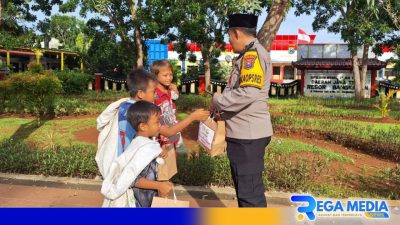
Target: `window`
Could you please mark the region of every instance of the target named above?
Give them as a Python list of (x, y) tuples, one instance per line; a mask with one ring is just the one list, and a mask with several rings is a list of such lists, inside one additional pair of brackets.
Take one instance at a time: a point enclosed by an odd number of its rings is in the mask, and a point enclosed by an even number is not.
[(285, 66), (284, 69), (284, 79), (294, 79), (294, 69), (290, 66)]
[(273, 75), (280, 75), (280, 67), (278, 66), (274, 66), (273, 69)]

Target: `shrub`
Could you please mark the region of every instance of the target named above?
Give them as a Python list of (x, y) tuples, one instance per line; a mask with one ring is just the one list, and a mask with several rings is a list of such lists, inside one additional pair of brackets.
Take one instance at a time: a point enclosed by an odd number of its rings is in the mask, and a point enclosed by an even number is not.
[(39, 174), (49, 176), (69, 176), (87, 178), (93, 178), (99, 174), (95, 160), (94, 160), (96, 152), (94, 147), (83, 146), (77, 145), (64, 148), (57, 146), (54, 151), (48, 150), (31, 149), (28, 145), (22, 142), (16, 142), (13, 140), (8, 140), (0, 143), (0, 169), (1, 172), (29, 174)]
[[(49, 176), (69, 176), (87, 178), (92, 178), (99, 174), (95, 159), (96, 150), (94, 146), (72, 145), (68, 147), (55, 146), (54, 150), (48, 149), (34, 149), (30, 147), (22, 141), (7, 140), (0, 143), (0, 171), (3, 172), (29, 174), (39, 174)], [(268, 153), (265, 158), (265, 167), (266, 165), (264, 180), (267, 189), (277, 189), (291, 191), (308, 189), (313, 178), (319, 174), (324, 165), (321, 161), (313, 159), (311, 161), (295, 162), (291, 161), (279, 154), (274, 154)], [(229, 164), (229, 162), (226, 156), (210, 157), (203, 149), (198, 156), (187, 159), (187, 155), (178, 155), (178, 174), (173, 178), (173, 182), (185, 185), (206, 185), (233, 186), (232, 182)]]
[(325, 168), (327, 164), (327, 160), (323, 160), (317, 157), (309, 159), (293, 161), (295, 160), (290, 159), (288, 155), (279, 154), (272, 151), (267, 154), (266, 153), (264, 183), (268, 190), (269, 189), (287, 191), (293, 192), (300, 191), (308, 191), (312, 186), (312, 182), (315, 178), (319, 176), (320, 172)]
[(87, 86), (89, 82), (93, 79), (90, 75), (77, 71), (71, 70), (66, 70), (64, 71), (57, 71), (56, 74), (59, 80), (61, 81), (64, 92), (68, 94), (82, 94), (87, 90)]
[[(301, 190), (306, 191), (311, 187), (311, 182), (325, 167), (327, 162), (323, 161), (318, 158), (314, 158), (302, 161), (293, 161), (284, 155), (270, 152), (265, 155), (265, 159), (264, 184), (268, 190), (274, 189), (288, 191), (297, 191)], [(210, 157), (203, 149), (198, 156), (194, 156), (188, 159), (185, 155), (178, 157), (178, 174), (173, 178), (173, 182), (185, 185), (195, 185), (202, 186), (206, 185), (227, 186), (233, 186), (231, 176), (229, 162), (226, 156)]]
[(27, 66), (29, 72), (33, 74), (43, 73), (44, 71), (44, 69), (41, 63), (37, 63), (36, 61), (31, 61), (33, 62), (30, 62)]
[(0, 108), (4, 109), (6, 104), (6, 100), (10, 99), (9, 98), (10, 93), (11, 89), (11, 84), (10, 80), (3, 80), (5, 81), (0, 81)]
[(389, 159), (396, 162), (400, 162), (400, 140), (397, 135), (400, 131), (400, 127), (391, 125), (373, 125), (360, 122), (344, 121), (333, 119), (305, 119), (286, 116), (273, 116), (272, 121), (275, 131), (279, 133), (284, 133), (288, 134), (297, 132), (303, 135), (308, 136), (313, 138), (317, 137), (343, 145), (352, 148), (361, 150), (367, 153)]
[(75, 116), (89, 113), (89, 110), (86, 101), (78, 100), (80, 99), (74, 99), (58, 98), (55, 100), (54, 109), (54, 115), (57, 116), (64, 116), (75, 115)]
[(385, 118), (389, 116), (390, 108), (390, 106), (391, 100), (396, 93), (400, 91), (397, 90), (390, 90), (388, 94), (387, 95), (383, 92), (380, 92), (379, 97), (379, 103), (375, 104), (374, 106), (380, 111), (382, 118)]
[(229, 164), (227, 157), (211, 157), (205, 152), (201, 150), (198, 156), (194, 156), (189, 159), (184, 155), (180, 155), (178, 158), (178, 174), (174, 178), (174, 182), (185, 185), (196, 185), (198, 186), (209, 185), (228, 186), (233, 185), (232, 183)]
[(0, 81), (0, 86), (6, 86), (8, 90), (5, 97), (3, 93), (4, 103), (5, 105), (7, 100), (14, 102), (16, 105), (11, 106), (15, 111), (24, 112), (29, 111), (37, 115), (51, 114), (53, 113), (55, 96), (62, 91), (61, 84), (59, 80), (53, 74), (49, 72), (45, 72), (44, 74), (33, 74), (29, 72), (24, 73), (16, 74), (5, 81)]
[(200, 108), (208, 108), (209, 104), (211, 100), (211, 97), (207, 95), (205, 96), (198, 95), (194, 95), (188, 94), (190, 95), (184, 95), (182, 93), (176, 103), (177, 105), (178, 111), (182, 110), (183, 111), (192, 110)]

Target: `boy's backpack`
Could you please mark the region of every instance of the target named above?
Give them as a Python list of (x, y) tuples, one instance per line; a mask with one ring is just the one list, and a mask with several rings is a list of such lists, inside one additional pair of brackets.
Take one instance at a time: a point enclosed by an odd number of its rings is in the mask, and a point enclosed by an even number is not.
[(100, 115), (97, 119), (97, 128), (99, 132), (98, 141), (98, 147), (95, 159), (102, 177), (105, 178), (109, 171), (111, 164), (118, 156), (118, 113), (120, 105), (124, 102), (129, 100), (129, 98), (124, 98), (110, 104)]

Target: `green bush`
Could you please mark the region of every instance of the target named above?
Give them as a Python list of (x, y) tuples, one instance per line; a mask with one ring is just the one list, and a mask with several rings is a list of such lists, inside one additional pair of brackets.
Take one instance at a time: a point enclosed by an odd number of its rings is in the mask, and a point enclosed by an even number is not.
[(229, 163), (227, 157), (214, 157), (209, 156), (205, 151), (201, 151), (199, 156), (194, 156), (190, 158), (192, 159), (187, 159), (186, 155), (180, 155), (178, 158), (178, 174), (174, 178), (174, 182), (185, 185), (194, 185), (201, 186), (206, 185), (229, 186), (233, 186), (231, 178)]
[[(14, 140), (7, 140), (0, 143), (0, 172), (18, 173), (25, 174), (39, 174), (49, 176), (69, 176), (85, 178), (92, 178), (99, 174), (95, 159), (96, 150), (94, 146), (88, 146), (74, 145), (66, 147), (55, 146), (54, 150), (48, 149), (33, 149), (23, 142), (17, 142)], [(264, 183), (268, 189), (274, 189), (290, 191), (307, 190), (309, 187), (314, 176), (317, 176), (325, 165), (320, 160), (312, 159), (310, 161), (294, 162), (287, 159), (286, 156), (274, 153), (268, 153), (265, 158), (265, 170)], [(178, 158), (178, 174), (173, 178), (173, 182), (185, 185), (205, 185), (232, 186), (232, 182), (229, 164), (229, 162), (226, 156), (214, 157), (209, 156), (205, 151), (201, 151), (199, 155), (188, 160), (186, 155), (180, 155)]]
[[(296, 191), (306, 191), (310, 189), (312, 185), (312, 181), (325, 167), (327, 162), (318, 158), (314, 158), (302, 161), (295, 161), (288, 159), (289, 156), (272, 152), (265, 155), (264, 183), (268, 191), (269, 190)], [(178, 157), (178, 174), (173, 178), (173, 182), (185, 185), (193, 185), (202, 186), (206, 185), (227, 186), (233, 186), (231, 176), (229, 162), (226, 156), (212, 157), (208, 155), (205, 151), (201, 151), (198, 157), (193, 156), (190, 160), (184, 155)]]
[(28, 69), (29, 72), (33, 74), (40, 74), (44, 72), (44, 69), (41, 63), (37, 63), (36, 61), (33, 61), (31, 62), (27, 65)]
[(93, 77), (87, 74), (72, 70), (66, 70), (64, 71), (57, 71), (56, 74), (59, 80), (61, 81), (64, 92), (68, 94), (83, 94), (87, 89), (88, 84), (92, 79), (93, 81)]
[[(52, 103), (52, 107), (48, 108), (46, 114), (54, 116), (74, 116), (90, 114), (99, 114), (112, 102), (117, 100), (128, 96), (126, 92), (121, 92), (107, 91), (99, 93), (92, 91), (88, 91), (83, 95), (77, 95), (66, 97), (59, 95), (54, 96)], [(20, 98), (10, 97), (10, 91), (8, 90), (11, 86), (10, 87), (10, 82), (0, 82), (0, 113), (21, 114), (26, 114), (37, 115), (38, 111), (36, 107), (32, 107), (31, 105), (21, 104)]]
[(314, 138), (319, 138), (330, 141), (352, 148), (361, 150), (369, 154), (375, 155), (392, 160), (396, 162), (400, 162), (400, 139), (398, 135), (400, 132), (400, 126), (396, 126), (391, 124), (372, 124), (364, 122), (345, 121), (334, 119), (318, 119), (298, 118), (290, 116), (273, 116), (272, 119), (274, 130), (279, 133), (284, 133), (288, 134), (293, 133), (297, 133)]
[[(0, 86), (5, 87), (7, 91), (0, 95), (2, 95), (4, 107), (2, 112), (30, 112), (37, 115), (53, 114), (54, 109), (54, 101), (57, 94), (62, 93), (61, 83), (56, 76), (49, 72), (45, 72), (44, 74), (33, 74), (29, 72), (22, 73), (13, 75), (8, 79), (4, 81), (0, 81)], [(13, 105), (9, 104), (10, 101), (14, 103)], [(7, 103), (10, 108), (6, 108)]]
[(5, 108), (6, 106), (6, 101), (9, 99), (10, 95), (9, 97), (11, 90), (11, 84), (10, 80), (3, 80), (5, 81), (0, 81), (0, 110)]
[(231, 69), (231, 67), (230, 66), (226, 64), (222, 64), (219, 62), (215, 64), (211, 64), (211, 71), (212, 77), (210, 78), (216, 80), (221, 81), (226, 81), (229, 77)]
[(84, 101), (77, 99), (62, 98), (58, 98), (55, 100), (54, 115), (57, 116), (67, 116), (74, 115), (74, 116), (87, 114), (91, 112), (88, 108), (88, 104)]
[[(87, 101), (77, 99), (63, 98), (56, 96), (53, 100), (52, 106), (47, 109), (47, 114), (53, 116), (72, 116), (85, 115), (91, 113), (95, 113), (95, 114), (99, 113), (105, 109), (101, 108), (97, 109), (97, 108), (90, 107)], [(0, 103), (0, 113), (23, 114), (29, 114), (34, 115), (38, 114), (37, 108), (25, 105), (21, 105), (21, 101), (18, 99), (11, 99)], [(1, 89), (1, 83), (0, 86)]]
[(57, 146), (54, 151), (48, 150), (31, 149), (28, 145), (22, 142), (16, 142), (13, 140), (8, 140), (0, 143), (0, 169), (1, 172), (29, 174), (37, 174), (49, 176), (69, 176), (87, 178), (93, 178), (99, 174), (95, 160), (94, 160), (96, 152), (95, 147), (83, 146), (71, 146), (67, 148), (64, 148)]
[(176, 102), (177, 107), (178, 111), (185, 111), (192, 110), (200, 108), (208, 108), (209, 105), (211, 100), (211, 97), (207, 95), (206, 96), (196, 95), (188, 94), (190, 95), (185, 95), (181, 94), (179, 98)]
[(379, 114), (375, 111), (367, 110), (362, 110), (343, 108), (335, 108), (325, 107), (321, 105), (317, 105), (313, 106), (309, 105), (293, 105), (295, 106), (289, 105), (291, 106), (281, 106), (279, 110), (286, 115), (305, 115), (326, 116), (335, 117), (358, 118), (379, 118)]

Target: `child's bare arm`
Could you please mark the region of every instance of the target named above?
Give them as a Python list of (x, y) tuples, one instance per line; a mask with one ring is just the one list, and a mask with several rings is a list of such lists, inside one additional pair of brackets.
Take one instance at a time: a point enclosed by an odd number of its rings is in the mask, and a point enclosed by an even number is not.
[(179, 89), (178, 91), (177, 85), (173, 84), (172, 84), (168, 87), (170, 87), (171, 91), (173, 91), (177, 94), (179, 94)]
[(169, 126), (161, 126), (160, 130), (160, 134), (164, 136), (169, 137), (174, 135), (178, 133), (188, 126), (189, 126), (191, 122), (196, 121), (203, 121), (207, 119), (210, 115), (209, 111), (203, 109), (199, 109), (197, 110), (191, 114), (186, 118), (177, 124), (173, 126), (167, 127)]
[(172, 189), (173, 188), (173, 184), (170, 182), (165, 182), (149, 180), (145, 178), (142, 177), (136, 182), (135, 187), (142, 189), (155, 190), (157, 190), (159, 193), (160, 197), (164, 197), (168, 195)]

